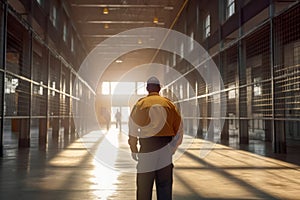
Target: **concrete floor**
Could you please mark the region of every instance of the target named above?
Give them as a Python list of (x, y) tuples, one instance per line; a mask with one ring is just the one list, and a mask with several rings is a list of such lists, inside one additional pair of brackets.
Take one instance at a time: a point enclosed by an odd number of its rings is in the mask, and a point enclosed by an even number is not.
[[(112, 128), (107, 134), (92, 133), (85, 140), (81, 138), (69, 144), (61, 143), (54, 144), (49, 142), (48, 146), (43, 150), (35, 148), (23, 149), (17, 152), (7, 149), (5, 157), (0, 159), (0, 199), (6, 200), (17, 199), (34, 199), (77, 200), (111, 199), (116, 200), (135, 199), (135, 174), (127, 172), (113, 170), (104, 166), (96, 155), (89, 150), (93, 149), (101, 157), (112, 158), (115, 166), (133, 167), (136, 163), (117, 153), (121, 151), (129, 151), (127, 144), (127, 135), (119, 133), (117, 129)], [(181, 150), (182, 155), (177, 156), (175, 160), (173, 194), (174, 200), (219, 199), (289, 199), (293, 200), (300, 199), (300, 166), (271, 158), (217, 144), (211, 144), (199, 139), (193, 139), (187, 150)], [(115, 152), (100, 151), (104, 136), (118, 147)], [(96, 134), (100, 139), (92, 140)], [(152, 199), (156, 199), (155, 188)], [(185, 138), (186, 142), (192, 138)]]

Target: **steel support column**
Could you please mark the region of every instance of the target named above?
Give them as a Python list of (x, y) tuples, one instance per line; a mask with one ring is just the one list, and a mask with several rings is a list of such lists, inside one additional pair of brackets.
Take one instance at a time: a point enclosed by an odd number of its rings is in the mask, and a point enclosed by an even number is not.
[(245, 58), (246, 53), (245, 52), (245, 46), (242, 39), (241, 39), (243, 35), (242, 18), (242, 6), (240, 3), (238, 8), (239, 14), (239, 28), (238, 55), (238, 80), (239, 90), (238, 101), (239, 123), (239, 143), (242, 144), (248, 144), (249, 142), (248, 118), (247, 110), (248, 106), (247, 95), (247, 87), (244, 86), (247, 84), (247, 78)]
[[(223, 39), (222, 36), (222, 25), (224, 18), (224, 1), (220, 0), (219, 0), (218, 4), (219, 4), (218, 8), (219, 12), (218, 11), (219, 18), (218, 16), (219, 26), (219, 36), (218, 34), (219, 40), (219, 55), (218, 53), (219, 68), (221, 76), (224, 78), (224, 69), (222, 57), (221, 53), (223, 49), (224, 45)], [(223, 144), (225, 144), (229, 143), (229, 119), (227, 118), (224, 119), (224, 124), (222, 128), (221, 135), (221, 140)], [(228, 111), (226, 111), (226, 116), (224, 117), (228, 117)], [(227, 98), (227, 102), (228, 104), (228, 100)]]
[[(30, 147), (30, 128), (31, 114), (32, 90), (32, 81), (28, 82), (29, 89), (27, 89), (25, 84), (27, 84), (26, 81), (23, 81), (23, 84), (20, 84), (19, 89), (25, 93), (29, 93), (28, 98), (27, 100), (25, 95), (21, 96), (21, 94), (18, 99), (18, 105), (26, 104), (24, 110), (18, 110), (18, 114), (22, 116), (22, 117), (19, 121), (19, 147), (23, 147), (26, 148)], [(23, 56), (23, 62), (21, 67), (28, 67), (29, 71), (29, 74), (20, 74), (24, 76), (29, 76), (31, 81), (32, 80), (32, 33), (29, 29), (23, 33), (23, 50), (22, 48), (23, 53), (22, 58)], [(24, 116), (28, 116), (29, 117), (24, 117)]]
[(5, 85), (6, 67), (6, 55), (7, 37), (7, 15), (8, 7), (7, 2), (6, 2), (1, 9), (3, 9), (2, 15), (1, 17), (2, 25), (2, 29), (0, 30), (4, 31), (1, 33), (2, 37), (2, 46), (1, 44), (2, 52), (2, 63), (1, 63), (3, 68), (2, 79), (2, 89), (1, 87), (2, 96), (1, 100), (2, 102), (1, 107), (2, 105), (1, 111), (2, 109), (1, 116), (0, 135), (0, 157), (3, 157), (3, 151), (4, 146), (3, 142), (4, 128), (4, 119), (5, 115), (4, 113), (5, 95)]

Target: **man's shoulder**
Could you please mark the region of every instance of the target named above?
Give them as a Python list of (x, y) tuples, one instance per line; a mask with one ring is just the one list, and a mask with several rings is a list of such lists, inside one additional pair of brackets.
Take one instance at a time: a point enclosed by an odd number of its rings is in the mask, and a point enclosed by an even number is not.
[(136, 105), (138, 105), (148, 102), (152, 102), (154, 98), (155, 99), (156, 99), (155, 101), (165, 102), (169, 104), (172, 104), (173, 106), (173, 102), (168, 98), (160, 95), (154, 95), (152, 96), (146, 96), (139, 99), (136, 103)]
[(137, 103), (142, 101), (146, 99), (145, 98), (148, 96), (144, 97), (143, 97), (139, 99), (138, 99)]
[(146, 97), (141, 97), (143, 98), (138, 99), (135, 105), (139, 105), (140, 104), (144, 101)]

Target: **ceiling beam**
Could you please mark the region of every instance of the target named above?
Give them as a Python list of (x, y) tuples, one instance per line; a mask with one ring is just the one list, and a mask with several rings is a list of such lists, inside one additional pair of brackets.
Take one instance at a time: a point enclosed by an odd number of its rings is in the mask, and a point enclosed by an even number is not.
[[(114, 21), (106, 20), (108, 21), (102, 20), (97, 20), (83, 21), (79, 20), (76, 22), (80, 23), (89, 24), (150, 24), (148, 23), (153, 24), (153, 21), (134, 21), (136, 20), (132, 21)], [(158, 22), (160, 23), (155, 23), (159, 25), (164, 25), (164, 23), (162, 22)]]
[(162, 8), (166, 10), (172, 10), (175, 8), (171, 5), (156, 5), (138, 4), (128, 4), (124, 5), (118, 4), (119, 5), (115, 4), (84, 4), (72, 3), (71, 6), (75, 7), (79, 7), (96, 8), (94, 7), (103, 8)]

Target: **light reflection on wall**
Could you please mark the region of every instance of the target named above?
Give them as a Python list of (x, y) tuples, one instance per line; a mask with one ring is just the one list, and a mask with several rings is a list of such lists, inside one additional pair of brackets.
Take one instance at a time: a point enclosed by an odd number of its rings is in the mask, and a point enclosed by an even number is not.
[(16, 88), (19, 84), (19, 80), (15, 78), (9, 79), (6, 77), (5, 80), (6, 85), (5, 92), (6, 94), (15, 93), (16, 89)]
[(137, 95), (143, 95), (147, 94), (145, 82), (102, 82), (101, 89), (101, 94), (104, 95), (131, 95), (134, 90)]

